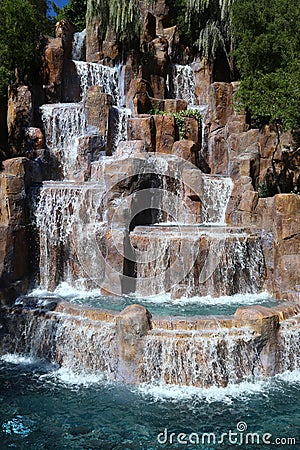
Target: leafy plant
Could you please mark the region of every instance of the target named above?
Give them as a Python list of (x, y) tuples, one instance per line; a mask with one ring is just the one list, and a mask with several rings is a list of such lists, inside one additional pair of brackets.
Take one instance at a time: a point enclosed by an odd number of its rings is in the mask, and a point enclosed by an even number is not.
[(260, 182), (257, 187), (258, 193), (259, 198), (264, 198), (271, 197), (272, 195), (266, 183), (264, 182)]
[(177, 112), (168, 112), (159, 110), (155, 108), (151, 110), (150, 109), (149, 114), (156, 115), (166, 115), (173, 116), (175, 120), (175, 124), (176, 124), (179, 130), (180, 139), (183, 139), (186, 133), (186, 125), (185, 118), (191, 118), (196, 119), (198, 123), (198, 127), (201, 128), (202, 121), (202, 117), (201, 113), (197, 110), (187, 109), (189, 110), (184, 110)]

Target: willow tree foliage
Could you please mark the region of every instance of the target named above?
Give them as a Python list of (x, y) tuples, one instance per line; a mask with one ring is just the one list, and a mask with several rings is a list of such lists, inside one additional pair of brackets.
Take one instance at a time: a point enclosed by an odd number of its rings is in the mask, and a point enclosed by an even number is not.
[(197, 41), (198, 49), (201, 55), (206, 57), (211, 60), (214, 60), (219, 52), (223, 52), (226, 57), (232, 74), (233, 74), (233, 61), (232, 57), (233, 43), (231, 16), (232, 7), (234, 0), (185, 0), (186, 4), (186, 18), (191, 27), (196, 27), (198, 35)]
[(138, 0), (88, 0), (87, 16), (90, 21), (94, 16), (98, 16), (100, 19), (103, 34), (106, 35), (108, 31), (114, 31), (114, 32), (120, 41), (126, 37), (130, 40), (138, 36), (139, 36), (141, 24), (141, 12)]

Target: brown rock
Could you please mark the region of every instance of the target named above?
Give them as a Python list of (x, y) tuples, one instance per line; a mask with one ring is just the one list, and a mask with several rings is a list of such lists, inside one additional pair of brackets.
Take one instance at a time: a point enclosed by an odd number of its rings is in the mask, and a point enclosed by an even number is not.
[(101, 49), (103, 38), (104, 40), (103, 32), (99, 17), (94, 16), (94, 17), (90, 19), (87, 23), (86, 40), (86, 62), (100, 62), (102, 55)]
[(10, 149), (13, 155), (22, 155), (26, 149), (26, 129), (31, 125), (32, 115), (32, 102), (31, 93), (28, 86), (9, 87), (8, 98), (7, 125), (8, 127), (8, 141)]
[(208, 62), (206, 58), (203, 58), (200, 63), (193, 63), (192, 66), (194, 72), (195, 88), (195, 93), (197, 100), (197, 104), (209, 104), (209, 96), (210, 86), (212, 82), (213, 78), (213, 70), (212, 65)]
[(184, 136), (185, 139), (194, 141), (194, 142), (200, 146), (201, 146), (201, 129), (199, 129), (199, 124), (197, 119), (186, 117), (184, 120), (185, 135)]
[(109, 94), (104, 93), (102, 87), (96, 86), (91, 86), (87, 91), (84, 98), (84, 105), (86, 110), (88, 125), (96, 127), (99, 131), (102, 136), (105, 137), (107, 136), (108, 128), (108, 119), (110, 110), (113, 104), (113, 97)]
[(80, 80), (77, 73), (76, 67), (73, 61), (69, 60), (64, 60), (63, 77), (62, 101), (66, 103), (79, 102), (81, 99), (81, 93)]
[(62, 81), (63, 71), (64, 53), (62, 39), (60, 38), (48, 38), (48, 41), (44, 51), (43, 71), (44, 77), (44, 89), (46, 98), (48, 102), (52, 103), (59, 102), (61, 98)]
[(165, 82), (164, 78), (158, 75), (153, 75), (151, 74), (149, 78), (150, 84), (152, 89), (153, 95), (155, 98), (164, 99), (165, 93)]
[(142, 68), (143, 74), (143, 78), (149, 79), (151, 73), (159, 76), (166, 77), (168, 71), (168, 67), (170, 62), (168, 52), (168, 40), (164, 37), (157, 37), (151, 41), (148, 45), (148, 52), (151, 56), (149, 63), (144, 65)]
[(119, 351), (119, 364), (117, 378), (130, 383), (135, 383), (139, 381), (139, 364), (143, 351), (143, 337), (146, 336), (151, 328), (151, 316), (147, 309), (142, 306), (137, 304), (133, 304), (125, 308), (116, 319), (116, 329)]
[(175, 139), (175, 121), (173, 116), (163, 115), (157, 115), (153, 116), (155, 127), (156, 134), (156, 138), (155, 151), (158, 153), (172, 153), (172, 149)]
[(131, 80), (130, 87), (128, 93), (126, 97), (126, 106), (131, 109), (137, 114), (142, 114), (146, 113), (150, 111), (152, 107), (149, 96), (153, 95), (151, 87), (148, 81), (143, 79), (139, 78)]
[(42, 178), (37, 178), (37, 173), (36, 168), (37, 164), (24, 158), (14, 158), (3, 162), (3, 169), (0, 175), (0, 291), (2, 291), (2, 297), (9, 301), (13, 301), (16, 296), (20, 294), (30, 270), (27, 235), (27, 218), (26, 189), (34, 182), (40, 182)]
[(116, 158), (121, 157), (127, 156), (138, 155), (142, 153), (147, 153), (149, 150), (147, 143), (141, 140), (128, 140), (126, 141), (121, 141), (118, 146), (117, 151), (116, 149), (115, 156)]
[(35, 159), (41, 155), (42, 151), (45, 147), (44, 138), (44, 136), (40, 128), (30, 127), (28, 127), (25, 132), (26, 136), (27, 145), (25, 146), (27, 147), (26, 156), (31, 159)]
[(238, 207), (240, 211), (245, 211), (251, 213), (253, 213), (257, 205), (258, 201), (258, 193), (252, 190), (247, 190), (241, 195), (241, 200)]
[[(251, 207), (256, 203), (257, 196), (249, 193), (252, 191), (254, 191), (250, 177), (242, 176), (235, 182), (228, 204), (226, 214), (226, 222), (231, 225), (235, 225), (238, 226), (247, 224), (248, 226), (252, 220), (252, 211), (248, 211), (249, 207), (250, 206), (246, 206), (246, 199), (251, 202)], [(241, 214), (241, 211), (247, 211), (244, 209), (245, 207), (250, 214), (247, 216)], [(240, 207), (244, 193), (246, 193), (244, 199), (244, 204)], [(254, 213), (257, 213), (256, 209)]]
[(181, 140), (174, 143), (172, 150), (172, 154), (174, 154), (181, 158), (186, 160), (190, 162), (196, 166), (198, 166), (199, 162), (199, 149), (198, 145), (194, 142), (190, 140)]
[(143, 41), (147, 43), (151, 42), (156, 36), (156, 19), (154, 15), (149, 11), (147, 11), (144, 21), (144, 26)]
[(179, 34), (177, 25), (171, 27), (163, 29), (163, 36), (167, 39), (168, 43), (168, 52), (170, 59), (171, 59), (176, 56), (176, 52), (179, 42)]
[(211, 125), (210, 130), (211, 132), (221, 127), (225, 126), (227, 122), (229, 117), (233, 114), (232, 97), (233, 90), (233, 86), (230, 84), (222, 82), (214, 82), (210, 87), (210, 91), (209, 95), (210, 103)]
[(67, 59), (72, 59), (72, 44), (73, 36), (76, 30), (75, 26), (69, 22), (65, 20), (60, 20), (62, 21), (57, 22), (55, 26), (55, 30), (56, 38), (58, 38), (62, 40), (63, 47), (64, 53), (64, 57)]
[(155, 127), (153, 117), (149, 116), (145, 116), (143, 117), (134, 117), (128, 119), (128, 140), (141, 140), (146, 143), (149, 147), (150, 151), (154, 151), (155, 147)]
[(216, 130), (210, 134), (208, 141), (208, 147), (206, 152), (203, 152), (203, 156), (206, 164), (210, 167), (210, 173), (217, 174), (228, 175), (229, 169), (229, 151), (227, 139), (227, 135), (225, 127)]
[(89, 62), (103, 63), (107, 65), (114, 61), (118, 55), (118, 46), (116, 41), (116, 37), (112, 29), (108, 30), (108, 32), (105, 36), (105, 27), (102, 26), (99, 16), (95, 16), (87, 21), (86, 42), (86, 61)]

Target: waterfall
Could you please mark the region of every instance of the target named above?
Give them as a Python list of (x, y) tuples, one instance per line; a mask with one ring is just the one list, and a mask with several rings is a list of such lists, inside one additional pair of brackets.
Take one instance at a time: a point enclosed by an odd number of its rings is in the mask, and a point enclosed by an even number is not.
[(108, 94), (112, 95), (115, 104), (119, 105), (118, 69), (95, 63), (91, 63), (80, 61), (74, 61), (75, 67), (78, 75), (80, 79), (81, 97), (83, 98), (86, 92), (89, 87), (94, 85), (103, 87), (104, 92)]
[(72, 48), (72, 60), (77, 61), (83, 60), (83, 49), (85, 45), (86, 37), (86, 29), (82, 30), (84, 31), (74, 33), (73, 37)]
[(108, 143), (108, 147), (111, 153), (115, 152), (118, 146), (119, 142), (127, 140), (127, 130), (128, 118), (131, 117), (131, 110), (128, 108), (124, 108), (113, 106), (111, 109), (109, 119), (109, 128)]
[(224, 386), (252, 376), (253, 363), (255, 356), (255, 349), (253, 345), (251, 329), (243, 328), (238, 330), (220, 329), (215, 335), (211, 332), (208, 337), (205, 333), (193, 332), (183, 332), (177, 337), (175, 332), (165, 332), (157, 335), (147, 336), (144, 351), (142, 366), (142, 380), (157, 383), (187, 385), (206, 387), (213, 385), (218, 386)]
[(14, 335), (14, 339), (7, 340), (1, 343), (5, 352), (22, 354), (46, 359), (71, 369), (75, 371), (85, 369), (94, 370), (92, 371), (100, 370), (108, 374), (114, 373), (116, 362), (113, 357), (115, 342), (113, 341), (114, 331), (113, 324), (106, 322), (101, 322), (101, 326), (92, 326), (91, 322), (83, 317), (56, 313), (47, 312), (41, 315), (34, 314), (32, 310), (24, 313), (19, 319), (17, 325), (13, 322), (11, 331)]
[(300, 368), (300, 350), (299, 346), (300, 338), (300, 314), (283, 322), (280, 328), (280, 344), (279, 357), (277, 363), (279, 366), (279, 372), (292, 371)]
[(227, 177), (203, 175), (202, 180), (202, 188), (203, 192), (202, 203), (202, 222), (205, 224), (226, 225), (225, 216), (227, 207), (233, 187), (233, 182), (231, 178)]
[(66, 281), (77, 287), (98, 287), (105, 274), (105, 262), (101, 254), (101, 243), (107, 227), (103, 221), (103, 197), (105, 189), (101, 183), (96, 184), (88, 183), (79, 184), (71, 183), (44, 182), (40, 192), (39, 201), (36, 210), (36, 224), (39, 230), (40, 238), (40, 286), (49, 290), (54, 290), (61, 281)]
[(131, 243), (138, 255), (145, 255), (137, 260), (137, 272), (136, 295), (141, 296), (170, 292), (173, 297), (211, 296), (216, 297), (227, 295), (257, 293), (261, 291), (265, 274), (265, 266), (260, 236), (243, 233), (235, 233), (224, 230), (208, 230), (195, 226), (188, 227), (178, 226), (178, 228), (160, 225), (159, 227), (137, 227), (130, 235)]
[(83, 106), (81, 103), (66, 103), (64, 104), (47, 104), (40, 107), (42, 115), (42, 119), (45, 131), (46, 141), (47, 147), (60, 164), (62, 167), (65, 178), (74, 168), (76, 163), (78, 138), (81, 136), (86, 135), (88, 130), (86, 118)]
[(171, 94), (173, 98), (186, 100), (189, 105), (194, 105), (196, 102), (195, 89), (195, 85), (193, 69), (188, 65), (179, 65), (177, 64), (172, 66), (171, 83)]

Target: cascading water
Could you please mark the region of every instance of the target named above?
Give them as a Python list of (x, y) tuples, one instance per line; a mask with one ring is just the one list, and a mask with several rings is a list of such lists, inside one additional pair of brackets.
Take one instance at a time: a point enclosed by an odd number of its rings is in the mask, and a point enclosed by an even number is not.
[(100, 370), (109, 374), (115, 372), (116, 361), (112, 358), (114, 351), (115, 342), (113, 340), (114, 331), (112, 323), (102, 323), (100, 327), (92, 327), (89, 321), (83, 318), (70, 316), (62, 314), (53, 314), (49, 312), (44, 316), (37, 317), (29, 313), (24, 315), (18, 324), (18, 328), (15, 331), (15, 339), (3, 343), (4, 350), (9, 353), (18, 353), (26, 354), (33, 357), (44, 358), (69, 368), (75, 371), (78, 369), (89, 369), (95, 371)]
[(122, 141), (126, 141), (128, 136), (127, 130), (128, 118), (131, 117), (131, 111), (129, 108), (125, 108), (114, 106), (110, 110), (109, 124), (109, 128), (110, 132), (108, 138), (108, 146), (113, 154), (117, 150), (118, 144)]
[(72, 60), (77, 61), (84, 60), (83, 49), (85, 45), (86, 37), (86, 29), (82, 30), (84, 31), (74, 33), (73, 37), (72, 46)]
[(115, 106), (119, 104), (118, 70), (114, 68), (95, 63), (91, 63), (80, 61), (74, 61), (76, 71), (80, 79), (81, 97), (83, 98), (86, 92), (89, 87), (94, 85), (103, 87), (104, 92), (108, 94), (112, 95)]
[(51, 153), (56, 159), (63, 169), (63, 174), (66, 178), (74, 169), (78, 153), (77, 151), (78, 139), (79, 137), (87, 134), (88, 130), (87, 122), (83, 106), (81, 103), (69, 103), (67, 104), (58, 104), (44, 105), (40, 107), (46, 138), (46, 144)]
[(105, 268), (101, 262), (99, 246), (102, 238), (106, 231), (106, 227), (103, 221), (103, 196), (105, 189), (100, 183), (96, 185), (90, 183), (74, 184), (52, 182), (44, 183), (40, 193), (39, 202), (36, 211), (36, 224), (40, 233), (40, 283), (43, 288), (53, 290), (62, 281), (66, 281), (78, 287), (82, 286), (89, 287), (93, 280), (94, 285), (99, 285), (104, 276)]
[(190, 385), (204, 387), (212, 385), (223, 386), (251, 377), (255, 355), (252, 339), (252, 331), (246, 328), (238, 330), (219, 330), (216, 336), (198, 333), (188, 332), (176, 337), (173, 332), (157, 335), (148, 336), (144, 349), (142, 369), (145, 381), (166, 384)]
[(205, 224), (215, 224), (224, 226), (226, 225), (225, 216), (227, 207), (229, 200), (233, 187), (233, 180), (229, 177), (203, 175), (202, 190), (203, 188), (202, 205), (202, 222)]
[(195, 85), (193, 69), (188, 65), (176, 65), (178, 64), (172, 66), (171, 83), (171, 93), (173, 98), (183, 99), (187, 101), (188, 105), (194, 105), (196, 102), (195, 89)]

